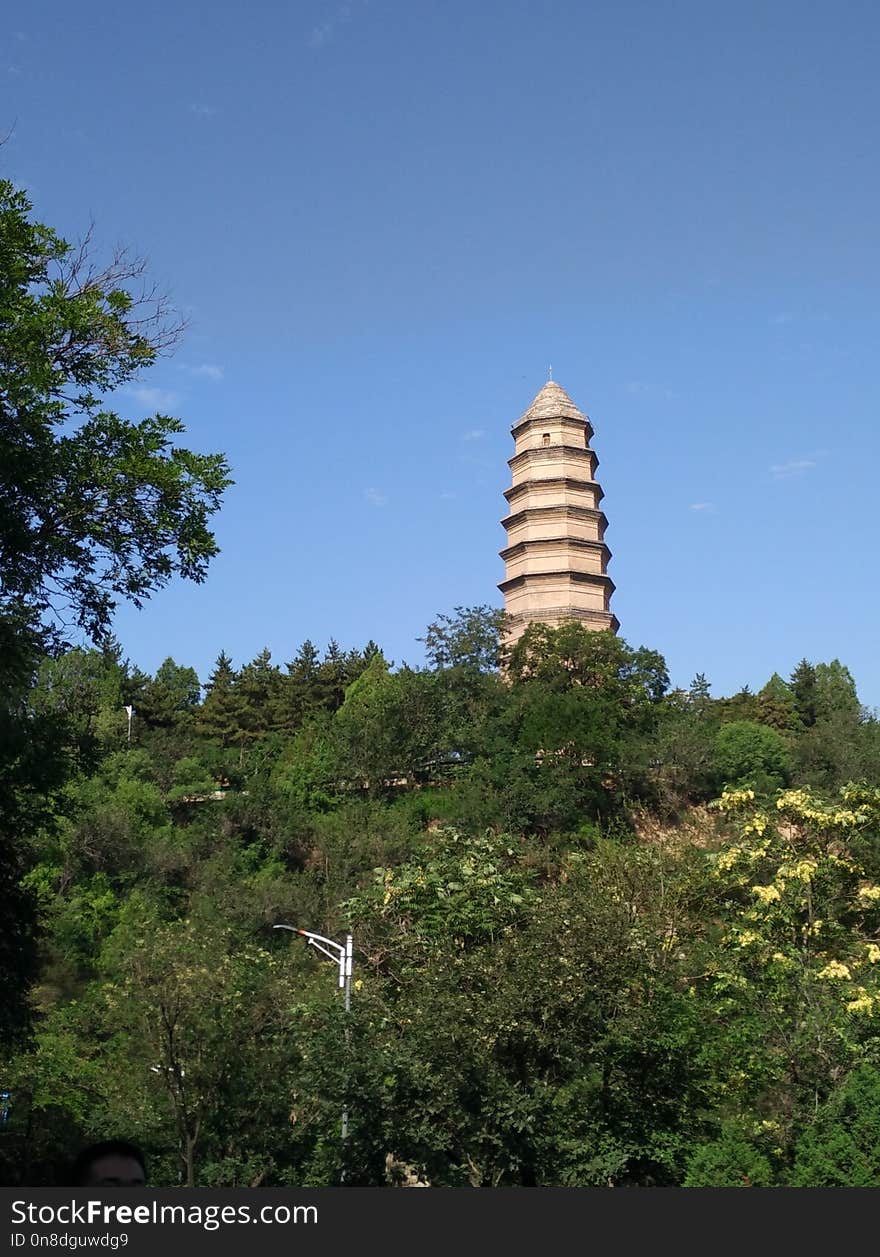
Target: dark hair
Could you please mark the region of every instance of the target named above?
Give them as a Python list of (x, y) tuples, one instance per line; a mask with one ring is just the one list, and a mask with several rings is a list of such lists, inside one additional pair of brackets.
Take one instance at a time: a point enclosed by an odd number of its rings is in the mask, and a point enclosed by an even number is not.
[(132, 1158), (138, 1162), (146, 1179), (146, 1165), (143, 1153), (135, 1144), (123, 1139), (110, 1139), (92, 1144), (81, 1151), (74, 1162), (72, 1172), (72, 1181), (74, 1186), (86, 1186), (90, 1171), (94, 1163), (104, 1157), (113, 1156)]

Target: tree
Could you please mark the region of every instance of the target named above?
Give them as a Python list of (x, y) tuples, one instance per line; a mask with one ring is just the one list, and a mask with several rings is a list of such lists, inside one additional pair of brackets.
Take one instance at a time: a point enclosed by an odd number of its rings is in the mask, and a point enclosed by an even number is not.
[(736, 1124), (728, 1123), (723, 1126), (718, 1138), (711, 1143), (699, 1147), (688, 1163), (684, 1187), (768, 1187), (773, 1185), (773, 1169), (770, 1161), (764, 1152), (757, 1146), (750, 1131)]
[(816, 721), (827, 721), (838, 715), (857, 723), (861, 715), (861, 706), (857, 694), (855, 682), (848, 668), (835, 658), (828, 664), (819, 663), (815, 667), (816, 705)]
[(175, 574), (200, 582), (217, 547), (207, 524), (230, 480), (223, 455), (199, 455), (173, 444), (183, 427), (178, 419), (158, 414), (135, 424), (102, 407), (102, 395), (120, 388), (151, 364), (177, 333), (162, 299), (137, 289), (144, 264), (119, 253), (103, 271), (91, 263), (88, 242), (76, 250), (48, 227), (31, 219), (28, 197), (5, 180), (0, 182), (0, 557), (0, 612), (5, 618), (22, 609), (62, 624), (71, 619), (97, 641), (105, 637), (116, 602), (123, 598), (138, 606)]
[(403, 864), (381, 868), (343, 909), (355, 921), (365, 983), (356, 1003), (358, 1058), (384, 1061), (379, 1087), (356, 1100), (352, 1152), (365, 1177), (378, 1139), (387, 1139), (399, 1158), (424, 1168), (432, 1184), (575, 1186), (675, 1182), (700, 1102), (700, 1034), (691, 997), (684, 993), (678, 952), (692, 905), (701, 902), (702, 881), (693, 883), (688, 861), (655, 848), (640, 851), (609, 844), (594, 855), (567, 854), (551, 880), (542, 874), (540, 848), (504, 834), (474, 837), (441, 829)]
[[(113, 942), (118, 954), (118, 978), (103, 987), (108, 1029), (121, 1030), (141, 1044), (137, 1063), (146, 1079), (154, 1069), (164, 1085), (176, 1129), (180, 1167), (187, 1186), (195, 1186), (198, 1156), (209, 1134), (222, 1127), (222, 1112), (228, 1107), (238, 1071), (253, 1058), (265, 1058), (267, 1044), (285, 1017), (282, 993), (288, 995), (285, 961), (252, 944), (243, 944), (220, 926), (209, 934), (203, 923), (187, 919), (167, 925), (150, 921), (132, 936), (123, 924)], [(118, 1062), (127, 1071), (129, 1060)]]
[(792, 688), (775, 672), (757, 695), (757, 721), (782, 733), (786, 733), (797, 729), (799, 722)]
[(793, 1185), (816, 1187), (823, 1186), (864, 1187), (880, 1187), (880, 1072), (869, 1066), (863, 1066), (854, 1071), (831, 1095), (799, 1140), (796, 1150)]
[(747, 720), (739, 720), (722, 726), (716, 733), (713, 758), (718, 786), (750, 782), (764, 789), (779, 787), (788, 780), (789, 770), (788, 750), (782, 735), (773, 728)]
[(487, 721), (486, 760), (474, 768), (489, 778), (502, 800), (506, 825), (542, 831), (572, 832), (580, 822), (618, 810), (625, 794), (638, 793), (643, 788), (646, 766), (644, 748), (663, 715), (663, 697), (669, 681), (663, 656), (644, 648), (634, 649), (610, 632), (594, 632), (573, 621), (557, 628), (531, 623), (510, 652), (507, 667), (509, 695), (500, 713)]
[(77, 648), (43, 659), (30, 695), (30, 703), (34, 711), (42, 713), (57, 721), (80, 769), (91, 766), (100, 747), (122, 744), (125, 736), (125, 720), (123, 690), (125, 671), (118, 648), (107, 647), (102, 651)]
[(138, 715), (150, 725), (170, 728), (191, 714), (200, 702), (201, 688), (197, 674), (193, 668), (179, 665), (169, 656), (160, 666), (154, 678), (144, 685), (137, 706)]
[(804, 788), (782, 792), (772, 808), (763, 806), (750, 788), (727, 791), (716, 806), (736, 823), (737, 839), (711, 857), (717, 889), (711, 898), (716, 922), (693, 989), (708, 1011), (707, 1028), (716, 1020), (733, 1028), (733, 1033), (707, 1037), (706, 1054), (715, 1056), (720, 1100), (729, 1116), (745, 1120), (757, 1113), (782, 1154), (843, 1073), (860, 1061), (876, 1039), (875, 1020), (880, 1004), (880, 947), (876, 942), (880, 916), (880, 886), (869, 879), (854, 853), (859, 835), (876, 830), (880, 815), (880, 789), (850, 785), (841, 790), (837, 801), (827, 801)]
[(265, 647), (255, 658), (241, 669), (235, 684), (235, 693), (238, 703), (240, 761), (243, 765), (246, 748), (254, 745), (264, 738), (279, 724), (278, 710), (283, 681), (280, 671), (271, 661), (271, 651)]
[(797, 714), (805, 727), (809, 727), (815, 724), (817, 716), (817, 680), (815, 667), (804, 657), (792, 673), (790, 680), (790, 685)]
[(630, 719), (637, 712), (647, 712), (652, 704), (659, 703), (668, 688), (669, 678), (664, 659), (659, 653), (642, 647), (635, 649), (611, 633), (590, 631), (577, 622), (567, 622), (556, 628), (540, 623), (530, 624), (510, 652), (507, 671), (512, 682), (542, 681), (559, 691), (579, 687), (601, 692), (604, 699), (619, 705)]
[[(866, 762), (863, 750), (866, 740), (865, 715), (859, 702), (854, 681), (848, 669), (836, 659), (827, 664), (808, 665), (808, 718), (804, 718), (805, 727), (796, 747), (799, 774), (805, 782), (822, 789), (834, 789), (848, 780), (858, 779), (867, 772), (873, 777), (875, 768), (869, 757)], [(798, 671), (805, 670), (802, 663)]]
[(491, 672), (497, 670), (500, 651), (500, 636), (504, 619), (504, 612), (485, 605), (471, 607), (456, 606), (453, 616), (441, 614), (427, 628), (425, 637), (417, 640), (423, 641), (429, 664), (435, 669), (465, 667), (481, 672)]
[(287, 674), (284, 678), (280, 696), (280, 717), (282, 726), (289, 731), (296, 731), (317, 705), (316, 686), (320, 660), (319, 650), (310, 639), (306, 639), (300, 647), (294, 659), (286, 664)]
[(704, 673), (696, 673), (688, 691), (688, 704), (697, 716), (704, 717), (710, 709), (712, 700), (710, 695), (711, 685)]
[(198, 727), (201, 732), (225, 748), (233, 744), (239, 732), (238, 701), (235, 689), (237, 674), (233, 668), (231, 658), (222, 650), (206, 686), (207, 694), (198, 718)]
[(656, 735), (648, 745), (651, 761), (654, 806), (673, 816), (689, 803), (706, 802), (717, 794), (713, 762), (714, 740), (718, 727), (717, 705), (700, 686), (701, 674), (697, 675), (687, 694), (677, 690), (666, 696)]
[[(179, 419), (159, 414), (135, 423), (104, 407), (102, 398), (130, 381), (174, 341), (180, 330), (162, 297), (141, 287), (144, 264), (119, 252), (103, 270), (91, 261), (89, 239), (75, 249), (48, 227), (32, 219), (29, 199), (9, 182), (0, 179), (0, 659), (0, 782), (9, 801), (0, 824), (0, 866), (16, 880), (23, 861), (22, 849), (37, 813), (48, 805), (47, 786), (60, 784), (65, 768), (46, 716), (29, 706), (28, 693), (42, 653), (57, 649), (72, 622), (99, 645), (107, 642), (113, 610), (121, 599), (139, 605), (176, 574), (200, 582), (217, 547), (208, 524), (230, 482), (226, 460), (221, 454), (200, 455), (174, 444), (183, 427)], [(0, 978), (10, 1025), (24, 1006), (22, 984), (32, 952), (32, 910), (19, 891), (4, 894), (3, 924), (0, 928)]]
[(410, 780), (439, 754), (442, 727), (437, 686), (433, 674), (405, 668), (392, 675), (381, 653), (374, 656), (365, 670), (347, 689), (344, 703), (335, 714), (333, 728), (337, 749), (338, 779), (354, 778), (364, 783), (372, 793), (382, 793), (395, 780)]

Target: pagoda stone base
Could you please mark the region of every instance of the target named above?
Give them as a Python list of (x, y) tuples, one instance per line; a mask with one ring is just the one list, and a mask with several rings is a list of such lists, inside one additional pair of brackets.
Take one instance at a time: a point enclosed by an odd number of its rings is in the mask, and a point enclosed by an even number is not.
[(543, 623), (554, 629), (565, 623), (578, 622), (594, 632), (604, 630), (616, 633), (619, 629), (619, 623), (615, 615), (609, 611), (598, 611), (573, 608), (560, 607), (542, 609), (539, 615), (527, 613), (514, 615), (507, 614), (504, 632), (504, 644), (508, 649), (514, 646), (529, 625), (535, 623)]

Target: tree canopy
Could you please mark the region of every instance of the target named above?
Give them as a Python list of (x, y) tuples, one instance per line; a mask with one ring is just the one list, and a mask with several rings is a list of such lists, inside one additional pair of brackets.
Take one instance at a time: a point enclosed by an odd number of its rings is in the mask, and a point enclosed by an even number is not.
[(0, 612), (8, 622), (22, 612), (52, 619), (58, 627), (73, 622), (97, 641), (107, 635), (114, 606), (121, 598), (139, 604), (176, 574), (200, 582), (217, 547), (208, 525), (230, 480), (223, 455), (194, 453), (174, 443), (184, 428), (178, 418), (158, 414), (136, 423), (106, 406), (106, 399), (152, 364), (178, 331), (161, 296), (142, 288), (143, 264), (120, 252), (104, 268), (94, 263), (90, 240), (75, 248), (33, 217), (26, 194), (0, 179)]
[[(175, 442), (184, 429), (179, 418), (158, 414), (135, 423), (112, 409), (120, 390), (173, 344), (181, 329), (161, 295), (144, 286), (144, 263), (121, 251), (99, 266), (89, 236), (77, 247), (66, 242), (50, 227), (35, 220), (26, 194), (0, 179), (0, 683), (0, 778), (6, 802), (0, 822), (0, 877), (6, 880), (0, 948), (4, 989), (21, 992), (21, 975), (33, 963), (32, 910), (18, 880), (27, 863), (27, 840), (37, 823), (53, 811), (71, 752), (83, 767), (110, 729), (98, 719), (114, 686), (112, 720), (120, 715), (120, 676), (81, 650), (53, 660), (73, 631), (108, 646), (114, 609), (122, 599), (138, 606), (175, 575), (200, 582), (217, 547), (209, 523), (231, 478), (222, 454), (197, 454)], [(26, 1007), (19, 994), (5, 1005), (10, 1031), (23, 1020)], [(40, 684), (32, 691), (36, 670), (41, 669)]]

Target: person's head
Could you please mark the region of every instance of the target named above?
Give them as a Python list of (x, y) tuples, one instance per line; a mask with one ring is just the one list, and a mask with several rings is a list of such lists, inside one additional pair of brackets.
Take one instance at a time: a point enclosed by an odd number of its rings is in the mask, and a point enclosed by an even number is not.
[(137, 1187), (146, 1185), (146, 1170), (144, 1156), (137, 1146), (125, 1140), (115, 1139), (93, 1144), (83, 1150), (76, 1159), (73, 1170), (73, 1182), (75, 1186), (89, 1187), (106, 1186)]

